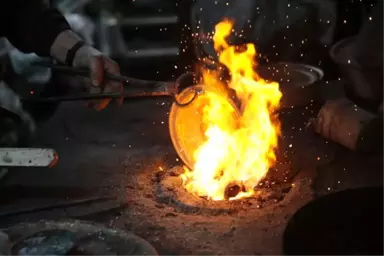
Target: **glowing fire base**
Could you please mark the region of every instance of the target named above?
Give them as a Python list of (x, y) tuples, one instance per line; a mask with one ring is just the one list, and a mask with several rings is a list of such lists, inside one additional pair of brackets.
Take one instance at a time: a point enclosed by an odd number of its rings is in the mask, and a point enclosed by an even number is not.
[(179, 166), (166, 171), (156, 173), (153, 182), (155, 182), (155, 190), (154, 190), (156, 198), (159, 202), (173, 207), (180, 212), (191, 214), (205, 214), (209, 215), (232, 214), (244, 210), (248, 211), (252, 209), (262, 209), (280, 203), (291, 190), (293, 176), (290, 177), (283, 181), (268, 181), (269, 177), (268, 177), (256, 187), (254, 196), (237, 200), (230, 200), (231, 197), (235, 197), (239, 189), (238, 183), (228, 186), (227, 191), (228, 200), (216, 201), (210, 200), (206, 198), (193, 195), (186, 191), (182, 184), (182, 180), (179, 175), (183, 172), (183, 168)]

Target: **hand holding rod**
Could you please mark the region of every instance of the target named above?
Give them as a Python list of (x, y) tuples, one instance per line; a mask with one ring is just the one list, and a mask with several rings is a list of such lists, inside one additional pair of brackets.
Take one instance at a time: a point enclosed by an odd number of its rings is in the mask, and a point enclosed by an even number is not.
[[(28, 101), (44, 103), (45, 102), (77, 101), (102, 99), (111, 98), (123, 98), (152, 97), (171, 96), (175, 104), (181, 107), (187, 106), (194, 101), (200, 92), (196, 91), (194, 95), (190, 101), (183, 103), (177, 101), (176, 96), (179, 92), (189, 86), (194, 84), (195, 74), (191, 73), (186, 73), (177, 78), (175, 82), (168, 82), (144, 80), (118, 75), (115, 75), (105, 71), (104, 78), (111, 80), (120, 82), (128, 86), (124, 87), (125, 91), (122, 93), (113, 93), (89, 94), (67, 96), (36, 98), (26, 98), (22, 101)], [(55, 69), (54, 70), (76, 76), (89, 77), (89, 70), (82, 68), (75, 68), (67, 66), (44, 62), (39, 62), (34, 65)]]

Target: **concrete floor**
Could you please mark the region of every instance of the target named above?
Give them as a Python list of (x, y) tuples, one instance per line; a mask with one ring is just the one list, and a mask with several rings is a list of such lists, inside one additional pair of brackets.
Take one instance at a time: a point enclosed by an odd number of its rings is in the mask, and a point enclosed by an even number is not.
[[(206, 217), (183, 214), (166, 205), (161, 205), (154, 200), (152, 188), (144, 181), (160, 168), (168, 168), (180, 163), (170, 141), (168, 130), (167, 114), (170, 102), (162, 99), (147, 100), (127, 102), (122, 107), (112, 106), (100, 113), (86, 108), (80, 103), (64, 103), (51, 120), (40, 125), (38, 139), (39, 145), (56, 149), (60, 158), (58, 165), (51, 169), (21, 169), (13, 170), (1, 186), (2, 193), (0, 214), (7, 211), (54, 202), (78, 196), (116, 195), (118, 199), (111, 203), (65, 211), (64, 210), (2, 218), (0, 222), (3, 227), (23, 221), (31, 221), (43, 218), (80, 218), (103, 223), (108, 226), (129, 230), (147, 240), (162, 254), (282, 254), (281, 238), (284, 228), (288, 220), (296, 210), (317, 196), (342, 189), (365, 186), (382, 185), (382, 156), (362, 156), (348, 151), (338, 146), (306, 133), (302, 129), (309, 114), (302, 110), (284, 112), (283, 132), (285, 144), (292, 144), (291, 158), (294, 166), (299, 167), (301, 173), (295, 181), (296, 186), (280, 205), (257, 212), (248, 212), (233, 216)], [(97, 215), (91, 213), (117, 206), (124, 201), (127, 207)]]

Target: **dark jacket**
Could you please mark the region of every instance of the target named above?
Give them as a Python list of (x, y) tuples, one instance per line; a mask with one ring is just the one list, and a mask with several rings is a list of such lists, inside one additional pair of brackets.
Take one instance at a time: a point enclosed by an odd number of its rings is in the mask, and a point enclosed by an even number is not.
[(59, 33), (70, 28), (70, 27), (66, 20), (56, 8), (50, 8), (49, 1), (39, 0), (11, 0), (9, 1), (4, 1), (3, 7), (0, 8), (0, 37), (5, 37), (18, 49), (26, 53), (35, 53), (42, 57), (46, 57), (50, 55), (50, 48)]

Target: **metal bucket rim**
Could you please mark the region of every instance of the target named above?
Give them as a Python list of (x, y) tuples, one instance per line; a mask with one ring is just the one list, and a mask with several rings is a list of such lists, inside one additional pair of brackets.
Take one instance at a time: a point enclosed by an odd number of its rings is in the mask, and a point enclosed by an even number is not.
[(303, 87), (307, 88), (312, 86), (316, 84), (316, 83), (324, 78), (324, 72), (321, 68), (311, 65), (302, 63), (288, 62), (277, 62), (277, 63), (262, 65), (261, 67), (275, 66), (282, 65), (289, 69), (289, 67), (293, 70), (301, 70), (304, 72), (301, 72), (308, 76), (309, 80), (308, 82), (304, 82), (298, 86), (296, 87)]
[[(186, 155), (185, 151), (182, 145), (178, 139), (176, 125), (174, 121), (176, 118), (177, 110), (178, 106), (174, 103), (173, 103), (170, 110), (169, 115), (169, 130), (172, 143), (177, 154), (180, 158), (186, 167), (192, 170), (194, 165), (194, 161), (190, 158), (194, 156), (190, 156)], [(183, 93), (187, 93), (187, 91), (192, 89), (193, 88), (203, 88), (203, 94), (206, 90), (203, 87), (205, 86), (201, 84), (198, 84), (191, 87), (188, 87), (181, 91), (179, 95), (182, 95)], [(229, 98), (229, 102), (233, 107), (233, 108), (237, 114), (238, 115), (240, 115), (239, 109), (237, 108), (235, 103), (231, 100)]]
[(351, 67), (357, 69), (363, 69), (358, 64), (354, 63), (350, 63), (344, 62), (340, 56), (340, 51), (345, 47), (350, 44), (353, 44), (355, 41), (355, 37), (347, 37), (337, 42), (331, 47), (330, 54), (331, 59), (334, 63), (338, 65)]
[(311, 74), (315, 73), (317, 76), (316, 81), (313, 83), (308, 84), (308, 86), (309, 86), (320, 80), (322, 80), (324, 76), (324, 72), (321, 68), (308, 64), (301, 63), (287, 62), (279, 62), (280, 64), (294, 66), (298, 67), (302, 67), (308, 70)]

